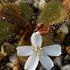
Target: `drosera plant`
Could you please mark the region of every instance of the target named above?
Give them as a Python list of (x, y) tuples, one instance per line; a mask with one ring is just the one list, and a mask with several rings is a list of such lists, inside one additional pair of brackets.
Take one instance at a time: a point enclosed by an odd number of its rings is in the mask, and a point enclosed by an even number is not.
[(0, 19), (0, 44), (1, 44), (5, 41), (9, 41), (9, 42), (13, 40), (15, 38), (16, 34), (13, 29), (13, 25), (7, 22), (1, 21)]
[[(32, 46), (19, 46), (17, 47), (17, 54), (18, 56), (29, 56), (28, 60), (26, 61), (24, 68), (25, 70), (35, 70), (38, 64), (38, 63), (40, 61), (44, 68), (48, 70), (50, 70), (54, 65), (53, 61), (49, 58), (49, 56), (59, 56), (61, 54), (61, 46), (59, 44), (55, 44), (55, 45), (49, 45), (49, 46), (46, 46), (42, 48), (41, 46), (42, 46), (42, 37), (39, 32), (35, 32), (32, 34), (32, 36), (31, 36), (31, 43), (32, 43)], [(48, 56), (48, 55), (50, 55)], [(56, 52), (56, 53), (55, 53)]]
[(30, 20), (30, 19), (33, 15), (33, 9), (28, 5), (30, 4), (23, 2), (21, 2), (20, 1), (19, 6), (21, 12), (21, 16), (28, 20)]
[(60, 1), (50, 0), (52, 1), (47, 2), (44, 7), (41, 11), (39, 17), (38, 18), (38, 22), (42, 23), (46, 25), (51, 25), (59, 23), (64, 21), (67, 15), (67, 14), (64, 7), (62, 2)]

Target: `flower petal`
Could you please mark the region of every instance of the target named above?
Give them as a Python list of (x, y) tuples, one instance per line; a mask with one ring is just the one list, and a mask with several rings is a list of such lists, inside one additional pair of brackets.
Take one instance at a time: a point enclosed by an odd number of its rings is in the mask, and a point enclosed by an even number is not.
[(22, 56), (28, 56), (33, 54), (34, 52), (33, 53), (33, 48), (30, 46), (21, 46), (17, 47), (17, 55)]
[(39, 32), (36, 32), (32, 34), (31, 39), (32, 45), (37, 48), (37, 47), (41, 47), (42, 42), (42, 38)]
[(25, 70), (35, 70), (37, 66), (39, 61), (39, 57), (35, 55), (31, 55), (33, 56), (30, 56), (26, 62), (25, 66), (24, 67)]
[(40, 61), (44, 68), (48, 70), (50, 70), (54, 65), (52, 60), (46, 55), (42, 55), (40, 58)]
[(61, 53), (61, 46), (56, 44), (56, 45), (47, 46), (42, 49), (42, 50), (44, 53), (45, 54), (52, 56), (59, 56)]

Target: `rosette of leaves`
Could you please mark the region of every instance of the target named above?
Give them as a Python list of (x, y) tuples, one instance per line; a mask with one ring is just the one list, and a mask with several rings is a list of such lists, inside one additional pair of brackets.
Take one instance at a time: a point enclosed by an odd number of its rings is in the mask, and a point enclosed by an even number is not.
[(50, 25), (62, 22), (63, 20), (64, 22), (64, 18), (65, 19), (67, 15), (62, 3), (63, 2), (53, 0), (48, 2), (47, 3), (41, 12), (38, 19), (38, 22), (40, 22), (46, 25)]
[(20, 30), (20, 29), (24, 27), (25, 26), (21, 26), (25, 24), (23, 23), (27, 23), (23, 20), (25, 19), (20, 16), (20, 10), (18, 6), (12, 3), (3, 3), (5, 4), (0, 4), (0, 17), (1, 19), (6, 21), (10, 23), (11, 24), (13, 24), (14, 28), (15, 33), (16, 32)]
[(5, 41), (11, 41), (15, 38), (16, 34), (13, 30), (13, 25), (11, 24), (0, 20), (0, 44), (1, 44)]
[(33, 15), (33, 9), (28, 5), (30, 4), (25, 3), (21, 2), (23, 3), (20, 2), (19, 6), (21, 11), (21, 16), (23, 16), (26, 20), (30, 20), (30, 19)]

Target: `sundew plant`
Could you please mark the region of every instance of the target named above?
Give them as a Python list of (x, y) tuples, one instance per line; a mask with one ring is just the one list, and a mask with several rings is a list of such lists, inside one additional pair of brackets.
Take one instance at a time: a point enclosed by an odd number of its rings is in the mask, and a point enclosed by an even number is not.
[(70, 4), (69, 6), (70, 2), (69, 0), (0, 0), (0, 70), (70, 70)]

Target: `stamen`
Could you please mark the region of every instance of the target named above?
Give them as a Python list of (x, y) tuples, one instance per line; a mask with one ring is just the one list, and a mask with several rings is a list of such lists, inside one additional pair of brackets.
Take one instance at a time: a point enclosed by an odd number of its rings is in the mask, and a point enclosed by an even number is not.
[(35, 51), (36, 55), (39, 56), (41, 55), (41, 52), (42, 48), (36, 48)]

